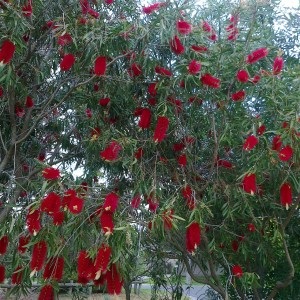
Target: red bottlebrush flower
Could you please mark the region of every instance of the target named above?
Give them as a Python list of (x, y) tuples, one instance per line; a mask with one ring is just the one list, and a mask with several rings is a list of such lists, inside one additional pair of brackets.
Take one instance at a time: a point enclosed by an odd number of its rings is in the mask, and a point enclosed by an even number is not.
[(248, 231), (253, 232), (256, 230), (255, 225), (252, 223), (250, 223), (247, 225)]
[(107, 5), (111, 5), (114, 1), (115, 0), (105, 0), (105, 2)]
[(87, 108), (85, 113), (86, 113), (87, 118), (92, 118), (92, 114), (93, 116), (92, 111), (90, 108)]
[(236, 265), (232, 266), (232, 272), (233, 276), (237, 276), (235, 277), (239, 278), (243, 276), (243, 271), (240, 265)]
[(107, 286), (107, 290), (108, 294), (113, 295), (119, 295), (121, 292), (123, 284), (123, 282), (121, 278), (118, 270), (116, 264), (112, 264), (110, 268), (111, 269), (107, 271), (106, 276)]
[(178, 37), (178, 36), (175, 35), (171, 41), (170, 40), (170, 45), (172, 52), (176, 54), (176, 55), (180, 55), (184, 53), (185, 51), (185, 49), (183, 45)]
[(280, 149), (282, 145), (281, 136), (279, 135), (275, 136), (274, 135), (272, 142), (272, 150), (279, 151), (280, 151)]
[(39, 153), (37, 159), (38, 157), (38, 160), (43, 162), (45, 160), (46, 156), (45, 152), (41, 152)]
[(166, 3), (162, 2), (157, 2), (159, 3), (155, 3), (149, 6), (145, 7), (142, 8), (143, 13), (147, 14), (151, 14), (155, 11), (160, 9), (162, 7), (166, 5)]
[(109, 235), (113, 233), (115, 226), (113, 218), (113, 213), (112, 215), (111, 211), (102, 211), (102, 212), (100, 215), (100, 223), (101, 227), (103, 230), (105, 235)]
[(156, 198), (151, 195), (147, 198), (147, 201), (146, 199), (148, 206), (149, 204), (149, 210), (154, 213), (155, 213), (159, 205), (159, 204)]
[(153, 138), (156, 143), (163, 141), (166, 135), (167, 129), (168, 131), (169, 124), (169, 120), (167, 117), (163, 116), (158, 116), (156, 127), (154, 131), (154, 135)]
[(171, 77), (172, 76), (172, 72), (169, 70), (165, 68), (158, 66), (155, 67), (155, 71), (158, 75), (159, 74), (163, 76)]
[(93, 87), (93, 89), (95, 92), (99, 91), (99, 87), (100, 89), (99, 84), (95, 83)]
[(17, 104), (15, 107), (15, 112), (18, 117), (22, 118), (25, 114), (25, 109), (23, 107), (19, 107), (21, 106)]
[(141, 202), (141, 195), (137, 194), (136, 194), (131, 201), (131, 206), (132, 208), (137, 209), (139, 206)]
[(232, 241), (231, 247), (232, 245), (232, 250), (235, 252), (237, 252), (239, 248), (239, 242), (237, 240), (233, 240), (235, 241)]
[(32, 255), (30, 263), (30, 270), (33, 271), (40, 271), (42, 268), (44, 264), (46, 258), (47, 252), (47, 246), (46, 242), (42, 240), (35, 244), (33, 247)]
[(248, 64), (252, 64), (262, 59), (268, 55), (269, 50), (266, 48), (259, 48), (255, 50), (246, 57), (246, 63)]
[(134, 154), (134, 157), (139, 160), (140, 159), (142, 158), (143, 154), (143, 148), (141, 147), (139, 147)]
[(178, 156), (177, 161), (179, 165), (179, 166), (184, 167), (187, 165), (187, 159), (186, 154), (182, 154)]
[(218, 159), (217, 162), (217, 166), (219, 167), (223, 167), (227, 169), (232, 169), (233, 167), (232, 163), (226, 160), (222, 159)]
[(252, 135), (251, 135), (247, 137), (243, 145), (243, 150), (248, 151), (252, 150), (258, 143), (258, 140), (256, 136)]
[(244, 83), (248, 81), (249, 79), (249, 75), (247, 71), (248, 70), (241, 69), (243, 70), (239, 70), (237, 73), (236, 77), (239, 82), (243, 82)]
[(0, 63), (7, 64), (12, 60), (15, 50), (15, 46), (11, 41), (7, 39), (8, 40), (4, 40), (1, 46), (0, 51)]
[(258, 75), (256, 75), (251, 79), (250, 80), (253, 84), (257, 84), (260, 80), (261, 77)]
[(141, 75), (142, 75), (142, 69), (140, 65), (136, 63), (134, 63), (129, 67), (128, 72), (129, 76), (132, 77), (137, 77)]
[(18, 251), (19, 253), (24, 254), (27, 250), (27, 245), (30, 241), (30, 236), (20, 236), (18, 246)]
[(8, 237), (9, 236), (5, 235), (1, 237), (0, 240), (0, 255), (4, 255), (6, 253), (9, 241)]
[(185, 198), (187, 205), (190, 210), (192, 210), (194, 209), (196, 205), (195, 201), (194, 194), (190, 186), (188, 185), (184, 187), (181, 192), (182, 192), (182, 196)]
[(93, 17), (93, 18), (98, 19), (100, 15), (100, 13), (90, 8), (88, 10), (88, 14)]
[(237, 39), (239, 32), (238, 28), (234, 27), (229, 31), (228, 30), (229, 34), (227, 38), (227, 40), (231, 41), (235, 41)]
[(51, 192), (42, 200), (40, 210), (49, 214), (53, 214), (59, 211), (60, 210), (61, 202), (61, 197), (57, 194), (55, 192)]
[(22, 7), (22, 12), (24, 16), (29, 17), (32, 15), (33, 10), (32, 5), (32, 1), (30, 0)]
[(149, 105), (154, 106), (158, 103), (157, 102), (156, 98), (152, 97), (148, 99), (148, 101)]
[(239, 90), (241, 91), (237, 91), (237, 92), (232, 94), (231, 97), (233, 101), (243, 101), (246, 95), (245, 91), (243, 90)]
[(256, 181), (256, 175), (254, 174), (246, 174), (243, 179), (242, 183), (242, 187), (246, 193), (250, 193), (251, 195), (255, 194), (256, 190), (257, 190)]
[(1, 265), (0, 266), (0, 283), (3, 283), (5, 279), (5, 266)]
[(185, 148), (185, 144), (182, 142), (178, 143), (173, 144), (173, 151), (177, 152), (181, 151)]
[(23, 270), (22, 266), (18, 266), (14, 271), (12, 274), (11, 281), (12, 284), (15, 284), (20, 285), (22, 283), (23, 275)]
[(28, 108), (32, 108), (34, 106), (34, 102), (32, 98), (28, 96), (26, 98), (25, 106)]
[(105, 244), (102, 244), (100, 248), (98, 250), (97, 255), (95, 261), (95, 273), (96, 271), (95, 278), (96, 280), (100, 278), (101, 274), (106, 272), (111, 255), (112, 251), (109, 245)]
[(64, 258), (60, 256), (61, 257), (54, 257), (50, 258), (48, 262), (46, 263), (43, 275), (43, 279), (53, 279), (57, 281), (59, 281), (62, 279), (64, 267)]
[(64, 220), (64, 212), (62, 211), (58, 211), (60, 212), (57, 212), (52, 215), (53, 223), (56, 226), (58, 226), (62, 224)]
[(217, 40), (217, 37), (216, 33), (209, 23), (207, 21), (203, 21), (202, 23), (202, 27), (203, 31), (209, 34), (208, 37), (210, 40), (215, 41)]
[(191, 48), (192, 50), (199, 53), (206, 52), (208, 51), (208, 48), (206, 46), (198, 45), (192, 45)]
[(107, 62), (106, 61), (106, 57), (104, 56), (100, 56), (96, 58), (94, 66), (94, 74), (97, 76), (101, 76), (105, 75)]
[(73, 41), (72, 36), (68, 33), (66, 33), (58, 37), (58, 44), (61, 46), (65, 46), (71, 44)]
[(178, 20), (176, 24), (177, 31), (181, 34), (186, 35), (190, 34), (192, 30), (192, 25), (187, 22), (182, 20)]
[(273, 65), (273, 75), (277, 75), (280, 74), (283, 68), (284, 64), (283, 58), (281, 56), (277, 56), (274, 60)]
[(64, 55), (60, 63), (60, 67), (62, 71), (67, 71), (71, 69), (75, 62), (75, 56), (72, 54), (68, 54)]
[(81, 281), (86, 283), (90, 280), (94, 279), (95, 271), (94, 265), (92, 260), (88, 257), (88, 255), (87, 251), (83, 250), (81, 252), (80, 250), (77, 260), (77, 267), (78, 279), (82, 279), (83, 280)]
[(280, 188), (280, 199), (281, 205), (286, 207), (287, 210), (292, 203), (292, 188), (290, 184), (286, 182), (287, 183), (282, 184), (282, 186)]
[(77, 214), (81, 213), (82, 210), (84, 205), (84, 201), (83, 199), (78, 197), (76, 191), (71, 189), (70, 189), (66, 191), (63, 198), (63, 206), (67, 206), (67, 207), (72, 214)]
[(278, 155), (280, 160), (283, 161), (287, 161), (291, 159), (293, 155), (293, 150), (291, 146), (289, 145), (288, 145), (284, 147), (279, 151)]
[(90, 7), (88, 0), (81, 0), (79, 1), (81, 8), (82, 14), (85, 15), (87, 14)]
[(57, 169), (52, 167), (49, 167), (45, 168), (42, 172), (42, 176), (45, 178), (43, 179), (50, 180), (56, 180), (60, 178), (60, 171)]
[(200, 226), (197, 222), (193, 222), (187, 227), (186, 234), (186, 247), (188, 252), (193, 253), (194, 253), (197, 248), (200, 244), (201, 240), (201, 230)]
[(201, 63), (195, 60), (193, 60), (189, 63), (188, 68), (188, 72), (193, 75), (195, 75), (199, 73), (201, 69)]
[(53, 285), (46, 284), (48, 285), (44, 285), (41, 289), (38, 297), (38, 300), (52, 300), (56, 299), (54, 297), (54, 290), (52, 286)]
[(99, 99), (98, 103), (99, 103), (100, 106), (105, 107), (110, 103), (111, 99), (108, 97), (103, 98)]
[(151, 96), (155, 97), (157, 94), (157, 84), (155, 81), (154, 83), (150, 83), (148, 87), (148, 92)]
[(30, 234), (37, 235), (37, 233), (41, 230), (40, 215), (40, 210), (30, 210), (27, 215), (26, 218), (26, 224), (30, 233)]
[(100, 152), (100, 156), (103, 160), (108, 161), (114, 161), (118, 159), (119, 153), (123, 148), (122, 147), (117, 141), (111, 141), (107, 147), (102, 151)]
[(151, 110), (148, 108), (142, 108), (141, 110), (140, 119), (138, 123), (138, 126), (143, 129), (146, 129), (150, 127), (151, 119)]
[(0, 85), (0, 98), (3, 96), (4, 92), (2, 87)]
[(106, 212), (107, 211), (115, 212), (117, 208), (119, 200), (119, 196), (116, 193), (112, 192), (108, 194), (107, 194), (105, 198), (104, 205), (103, 203), (103, 208)]
[(91, 140), (93, 141), (97, 140), (101, 133), (101, 131), (99, 127), (98, 127), (91, 129), (90, 136), (91, 134)]
[(257, 134), (260, 136), (264, 134), (266, 130), (266, 126), (262, 124), (262, 125), (257, 128)]
[(203, 85), (206, 85), (212, 88), (220, 88), (220, 79), (217, 78), (208, 73), (206, 73), (200, 77), (202, 78), (200, 79)]
[(172, 229), (173, 225), (173, 216), (174, 212), (172, 208), (171, 210), (164, 211), (162, 215), (162, 219), (164, 224), (164, 228), (168, 230)]

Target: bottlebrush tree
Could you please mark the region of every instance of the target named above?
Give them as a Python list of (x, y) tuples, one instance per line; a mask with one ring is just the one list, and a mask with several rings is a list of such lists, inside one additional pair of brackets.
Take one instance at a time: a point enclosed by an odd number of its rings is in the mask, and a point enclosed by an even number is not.
[[(57, 2), (45, 1), (0, 1), (0, 135), (0, 222), (1, 281), (15, 284), (14, 292), (30, 285), (34, 280), (42, 283), (40, 298), (53, 299), (59, 281), (74, 280), (81, 284), (106, 285), (108, 293), (119, 293), (125, 280), (130, 281), (128, 267), (134, 254), (127, 251), (141, 251), (131, 243), (142, 240), (145, 247), (156, 250), (158, 245), (181, 260), (194, 280), (210, 285), (223, 299), (252, 296), (257, 299), (270, 299), (293, 282), (295, 253), (289, 247), (296, 231), (300, 198), (300, 146), (299, 67), (292, 43), (285, 41), (286, 35), (274, 25), (276, 1), (244, 1), (239, 4), (225, 2), (199, 7), (192, 1), (171, 1), (142, 4), (137, 1), (66, 0)], [(204, 277), (193, 273), (195, 263), (201, 270)], [(61, 262), (58, 271), (54, 263), (58, 258)], [(286, 270), (277, 269), (284, 264)]]

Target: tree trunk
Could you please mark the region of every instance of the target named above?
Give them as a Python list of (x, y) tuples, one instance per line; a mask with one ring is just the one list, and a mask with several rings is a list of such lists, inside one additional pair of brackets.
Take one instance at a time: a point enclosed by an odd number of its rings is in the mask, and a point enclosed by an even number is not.
[(131, 283), (125, 283), (124, 286), (124, 288), (126, 296), (126, 300), (130, 300), (131, 298), (130, 299), (131, 289)]

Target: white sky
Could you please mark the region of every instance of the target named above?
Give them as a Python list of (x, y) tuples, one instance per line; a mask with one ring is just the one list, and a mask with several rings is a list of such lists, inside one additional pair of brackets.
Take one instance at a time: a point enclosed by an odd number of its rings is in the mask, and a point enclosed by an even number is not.
[(298, 8), (296, 7), (300, 6), (300, 0), (282, 0), (280, 5), (283, 7), (291, 7)]

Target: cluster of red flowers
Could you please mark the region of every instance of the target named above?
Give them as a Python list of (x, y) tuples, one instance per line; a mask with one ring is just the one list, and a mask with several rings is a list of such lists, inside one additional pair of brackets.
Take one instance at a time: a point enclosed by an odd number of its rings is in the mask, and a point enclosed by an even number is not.
[(248, 64), (252, 64), (262, 59), (268, 55), (269, 51), (267, 48), (259, 48), (255, 50), (246, 57), (246, 63)]
[(273, 74), (276, 75), (280, 74), (283, 68), (284, 64), (283, 58), (281, 56), (277, 56), (274, 60), (273, 65)]
[(236, 265), (232, 266), (232, 272), (233, 276), (237, 276), (235, 277), (239, 278), (243, 276), (243, 271), (240, 265)]
[(143, 13), (147, 14), (151, 14), (156, 11), (160, 9), (160, 8), (165, 6), (167, 4), (164, 2), (157, 2), (159, 3), (155, 3), (146, 7), (142, 7), (144, 8), (142, 9)]
[(186, 21), (182, 20), (178, 20), (176, 24), (176, 28), (179, 33), (183, 35), (187, 35), (191, 33), (192, 32), (192, 28), (191, 24), (190, 24)]
[(63, 34), (64, 35), (59, 36), (57, 41), (58, 45), (62, 46), (66, 46), (72, 43), (73, 41), (73, 40), (72, 36), (68, 33), (67, 32)]
[(4, 255), (6, 253), (9, 241), (8, 237), (9, 236), (5, 235), (1, 237), (0, 240), (0, 255)]
[(182, 190), (182, 195), (185, 200), (186, 200), (186, 203), (189, 209), (192, 210), (195, 208), (196, 204), (193, 190), (192, 189), (189, 185), (186, 185)]
[(56, 180), (60, 178), (60, 171), (57, 169), (52, 167), (49, 167), (45, 168), (42, 172), (42, 176), (45, 178), (43, 179), (50, 180)]
[(112, 162), (113, 161), (117, 160), (119, 156), (120, 151), (123, 149), (121, 145), (116, 141), (111, 141), (107, 147), (102, 151), (100, 152), (100, 156), (103, 160)]
[(142, 73), (142, 68), (138, 63), (135, 63), (131, 64), (128, 70), (128, 73), (130, 77), (137, 77), (141, 75), (142, 75), (143, 71)]
[(140, 194), (136, 194), (131, 201), (131, 207), (134, 208), (138, 208), (141, 202), (141, 196)]
[(202, 75), (200, 81), (201, 79), (202, 84), (208, 86), (212, 88), (220, 88), (220, 79), (217, 78), (208, 73), (206, 73)]
[(246, 96), (246, 92), (243, 90), (239, 90), (241, 91), (238, 91), (232, 94), (231, 97), (233, 101), (240, 101), (244, 100)]
[(286, 207), (287, 210), (292, 203), (292, 188), (290, 184), (286, 182), (282, 184), (280, 188), (280, 201), (282, 205), (282, 206)]
[(47, 250), (48, 248), (46, 242), (43, 240), (40, 241), (33, 245), (33, 247), (31, 259), (30, 264), (30, 270), (34, 273), (41, 270), (43, 267), (44, 263), (46, 259), (47, 254)]
[(5, 266), (4, 265), (0, 265), (0, 283), (3, 283), (5, 279)]
[(195, 252), (197, 248), (200, 244), (201, 240), (201, 229), (199, 223), (195, 222), (193, 222), (187, 227), (186, 234), (186, 248), (188, 252), (193, 253)]
[(15, 51), (15, 47), (14, 43), (7, 39), (8, 40), (4, 40), (0, 48), (0, 63), (7, 64), (10, 62), (13, 57)]
[(238, 21), (238, 15), (232, 15), (230, 18), (230, 23), (226, 28), (226, 32), (227, 30), (228, 35), (227, 39), (230, 41), (235, 41), (237, 38), (239, 32), (237, 27)]
[(27, 17), (30, 17), (31, 16), (33, 11), (32, 4), (32, 0), (28, 0), (24, 6), (23, 4), (22, 11), (23, 15)]
[(150, 126), (151, 122), (151, 118), (152, 114), (150, 109), (148, 108), (141, 108), (137, 110), (136, 109), (135, 116), (140, 116), (140, 119), (138, 123), (138, 126), (143, 129), (148, 129)]
[(84, 200), (81, 198), (77, 196), (77, 192), (76, 191), (72, 189), (68, 189), (64, 194), (64, 196), (62, 202), (62, 206), (68, 208), (69, 211), (73, 214), (77, 214), (81, 213), (82, 210), (84, 205)]
[(216, 41), (218, 39), (215, 31), (212, 27), (207, 21), (203, 21), (202, 24), (202, 30), (208, 34), (208, 38), (213, 41)]
[(62, 279), (64, 268), (64, 258), (60, 256), (58, 257), (51, 257), (46, 264), (44, 269), (43, 278), (44, 280), (50, 279), (54, 280), (59, 281)]
[(26, 224), (28, 228), (29, 233), (34, 235), (35, 236), (41, 229), (41, 224), (40, 217), (41, 219), (41, 214), (39, 209), (30, 209), (27, 214), (26, 219)]
[(255, 194), (257, 190), (256, 179), (256, 175), (252, 173), (253, 174), (246, 174), (243, 179), (242, 183), (242, 187), (246, 193), (250, 193), (251, 195)]
[(243, 150), (248, 151), (252, 150), (258, 143), (258, 138), (256, 136), (252, 135), (251, 135), (247, 137), (243, 145)]
[(71, 69), (75, 62), (75, 60), (76, 60), (74, 55), (72, 54), (68, 54), (64, 55), (60, 63), (60, 67), (62, 71), (67, 71)]
[(94, 74), (97, 76), (101, 76), (105, 75), (107, 66), (107, 61), (105, 56), (100, 56), (96, 58), (94, 66)]
[(80, 0), (79, 2), (80, 4), (82, 13), (84, 16), (88, 14), (94, 18), (99, 18), (100, 14), (96, 11), (92, 9), (90, 5), (88, 0)]
[(185, 49), (181, 41), (176, 34), (170, 42), (170, 45), (172, 52), (176, 54), (176, 55), (180, 55), (184, 53), (185, 51)]
[(158, 116), (157, 123), (154, 131), (154, 135), (153, 137), (154, 141), (158, 143), (163, 141), (165, 139), (166, 133), (168, 129), (169, 125), (169, 120), (167, 117), (163, 116)]

